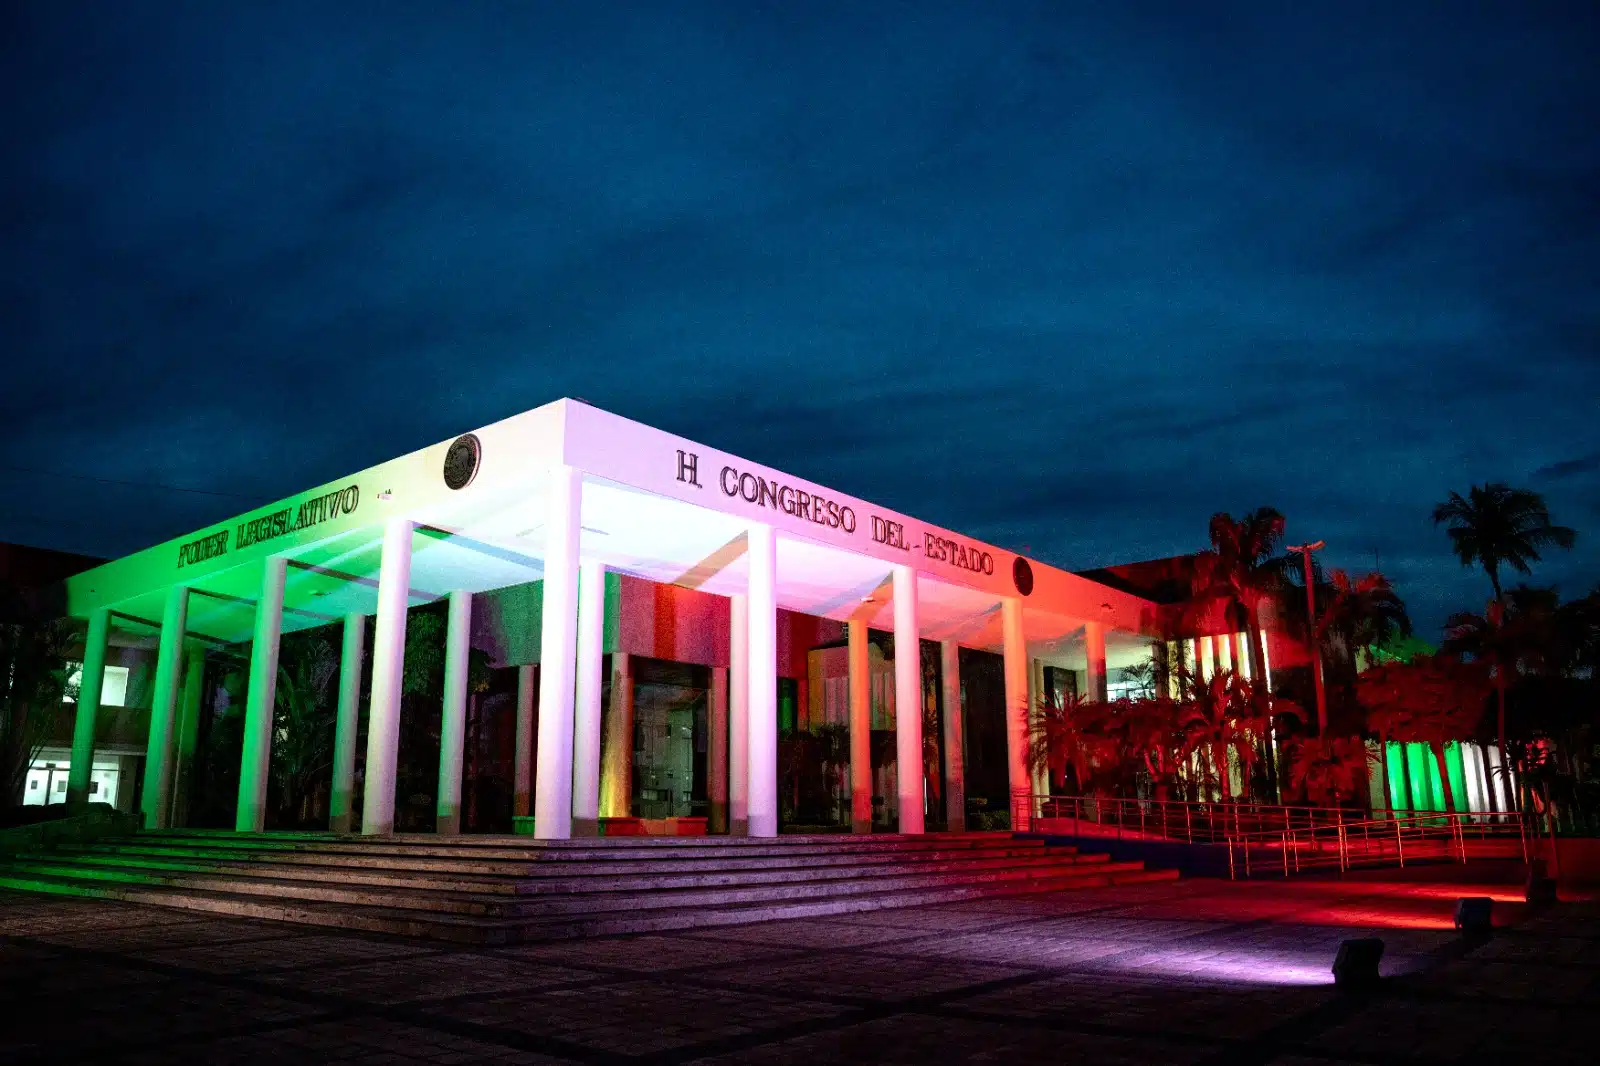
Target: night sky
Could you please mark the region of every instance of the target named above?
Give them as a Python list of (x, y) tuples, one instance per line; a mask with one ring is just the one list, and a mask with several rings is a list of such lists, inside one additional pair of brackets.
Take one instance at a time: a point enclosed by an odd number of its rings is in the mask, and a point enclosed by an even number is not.
[(1449, 490), (1496, 479), (1540, 490), (1581, 541), (1535, 575), (1579, 595), (1600, 577), (1600, 9), (1591, 4), (1334, 4), (800, 3), (183, 3), (0, 3), (0, 354), (0, 540), (119, 555), (566, 394), (1074, 570), (1199, 549), (1210, 513), (1272, 504), (1290, 516), (1290, 538), (1326, 538), (1329, 564), (1388, 572), (1430, 636), (1447, 610), (1482, 606), (1488, 582), (1457, 564), (1428, 512)]

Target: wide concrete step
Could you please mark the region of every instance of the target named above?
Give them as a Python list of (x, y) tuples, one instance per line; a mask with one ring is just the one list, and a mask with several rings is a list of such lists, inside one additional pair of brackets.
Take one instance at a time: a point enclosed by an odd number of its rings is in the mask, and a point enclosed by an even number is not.
[(796, 881), (828, 881), (880, 875), (888, 872), (929, 874), (958, 871), (1049, 866), (1063, 862), (1090, 863), (1106, 860), (1105, 854), (1079, 856), (1069, 849), (1051, 849), (1047, 854), (1040, 851), (959, 856), (949, 852), (929, 853), (893, 861), (879, 858), (737, 863), (679, 862), (655, 864), (632, 863), (624, 874), (586, 866), (578, 868), (517, 864), (516, 872), (431, 871), (381, 865), (303, 864), (270, 858), (198, 860), (121, 852), (42, 853), (20, 856), (22, 862), (79, 868), (84, 876), (105, 868), (148, 872), (232, 875), (318, 882), (331, 881), (355, 885), (529, 896), (546, 894), (768, 884)]
[(669, 853), (673, 858), (692, 859), (737, 856), (745, 858), (837, 854), (909, 854), (932, 850), (976, 851), (998, 847), (1031, 849), (1045, 846), (1043, 841), (1000, 834), (853, 837), (705, 838), (603, 838), (585, 841), (537, 842), (522, 837), (438, 836), (363, 838), (358, 837), (278, 838), (277, 834), (195, 834), (187, 832), (144, 832), (109, 844), (182, 850), (198, 856), (237, 853), (351, 854), (422, 858), (590, 863), (648, 859), (655, 862)]
[(467, 915), (502, 916), (561, 915), (659, 907), (709, 906), (808, 897), (827, 897), (991, 881), (1092, 877), (1107, 871), (1130, 872), (1143, 868), (1138, 864), (1074, 863), (1070, 858), (1053, 864), (974, 869), (958, 866), (942, 872), (896, 871), (825, 880), (803, 877), (763, 884), (670, 886), (657, 883), (630, 889), (610, 888), (532, 896), (500, 895), (457, 889), (420, 890), (387, 886), (363, 886), (341, 881), (312, 881), (239, 874), (199, 873), (113, 866), (92, 867), (64, 861), (24, 861), (11, 864), (9, 876), (54, 878), (92, 883), (120, 883), (345, 903), (352, 906), (374, 905)]
[(1055, 878), (942, 885), (913, 891), (887, 891), (834, 898), (792, 899), (685, 909), (673, 907), (642, 911), (506, 921), (476, 916), (451, 915), (377, 906), (356, 907), (297, 899), (284, 900), (238, 893), (59, 878), (0, 870), (0, 887), (36, 892), (113, 898), (229, 916), (288, 921), (304, 924), (487, 945), (600, 935), (717, 926), (771, 920), (943, 903), (994, 896), (1043, 893), (1081, 888), (1176, 879), (1176, 871), (1124, 870), (1101, 866), (1093, 878)]
[(596, 876), (838, 866), (861, 866), (932, 861), (980, 861), (1073, 853), (1076, 849), (1064, 846), (995, 846), (976, 849), (935, 848), (906, 852), (863, 851), (840, 849), (761, 855), (732, 849), (706, 857), (684, 856), (675, 853), (570, 863), (553, 858), (479, 859), (425, 857), (353, 847), (336, 850), (297, 851), (229, 849), (211, 850), (148, 844), (140, 837), (124, 843), (101, 844), (78, 854), (103, 856), (109, 862), (209, 863), (218, 867), (264, 865), (281, 868), (293, 865), (315, 868), (361, 869), (470, 876), (477, 875), (533, 877)]

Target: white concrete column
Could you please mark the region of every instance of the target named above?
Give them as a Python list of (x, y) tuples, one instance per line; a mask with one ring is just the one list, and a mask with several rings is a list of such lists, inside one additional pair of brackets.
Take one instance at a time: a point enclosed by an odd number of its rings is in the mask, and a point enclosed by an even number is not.
[(1208, 636), (1195, 639), (1195, 674), (1196, 680), (1202, 683), (1208, 682), (1215, 674), (1213, 659), (1212, 638)]
[(1002, 600), (1003, 650), (1003, 666), (1006, 707), (1006, 733), (1012, 831), (1026, 831), (1031, 821), (1031, 794), (1032, 788), (1027, 756), (1029, 712), (1028, 705), (1028, 669), (1021, 600), (1012, 596)]
[(951, 832), (965, 831), (965, 801), (963, 735), (963, 711), (961, 701), (959, 646), (955, 641), (941, 641), (941, 688), (943, 719), (943, 744), (946, 763), (946, 786), (945, 790), (947, 830)]
[(923, 737), (923, 697), (916, 571), (909, 565), (897, 564), (893, 572), (895, 655), (897, 780), (899, 831), (906, 834), (921, 834), (925, 827), (925, 787)]
[(580, 565), (578, 600), (573, 771), (573, 834), (579, 836), (598, 836), (599, 821), (602, 721), (605, 568), (600, 562), (584, 561)]
[(183, 650), (189, 589), (180, 585), (173, 585), (167, 591), (159, 640), (156, 672), (154, 681), (141, 802), (142, 825), (146, 828), (167, 828), (170, 823), (172, 768), (172, 743)]
[(518, 666), (518, 683), (516, 699), (513, 817), (527, 817), (531, 812), (534, 746), (534, 712), (536, 676), (536, 666), (530, 663)]
[(868, 629), (866, 620), (852, 619), (847, 624), (851, 811), (852, 833), (871, 834), (873, 817), (872, 796), (870, 667)]
[(552, 468), (544, 564), (537, 767), (535, 783), (535, 836), (541, 839), (568, 839), (572, 834), (572, 777), (575, 664), (577, 636), (577, 596), (582, 484), (581, 474), (569, 465)]
[(728, 668), (713, 667), (708, 702), (708, 791), (710, 802), (709, 831), (713, 833), (726, 833), (728, 829), (728, 761), (729, 757)]
[(1085, 626), (1085, 640), (1088, 665), (1086, 677), (1087, 683), (1086, 699), (1102, 702), (1106, 701), (1108, 697), (1105, 636), (1103, 624), (1096, 622), (1088, 622)]
[(748, 637), (748, 727), (749, 766), (747, 779), (749, 831), (751, 837), (776, 837), (778, 816), (777, 769), (777, 740), (776, 551), (776, 534), (772, 527), (758, 523), (749, 530)]
[(97, 719), (102, 692), (111, 613), (105, 608), (96, 608), (89, 615), (74, 728), (68, 783), (68, 803), (75, 806), (88, 802)]
[(444, 668), (439, 775), (436, 802), (436, 833), (455, 836), (461, 832), (461, 803), (470, 646), (472, 593), (455, 589), (449, 594)]
[(730, 669), (729, 786), (729, 831), (732, 836), (747, 836), (749, 831), (748, 800), (749, 758), (748, 732), (749, 718), (749, 605), (746, 595), (737, 594), (730, 597)]
[(374, 626), (371, 690), (361, 832), (367, 836), (393, 833), (397, 760), (412, 547), (414, 524), (408, 520), (395, 518), (385, 523)]
[(287, 561), (284, 557), (271, 557), (264, 561), (262, 587), (256, 606), (244, 725), (239, 792), (236, 814), (236, 832), (261, 832), (264, 828), (270, 765), (270, 757)]
[(337, 833), (350, 833), (353, 827), (354, 768), (358, 735), (359, 700), (365, 645), (365, 616), (358, 612), (346, 613), (343, 625), (330, 802), (330, 829)]
[(186, 825), (188, 810), (188, 794), (190, 790), (198, 739), (198, 726), (203, 698), (205, 654), (203, 649), (192, 644), (186, 649), (184, 677), (175, 732), (171, 795), (168, 825), (178, 827)]
[(610, 704), (605, 713), (604, 724), (604, 740), (601, 750), (600, 817), (627, 817), (631, 814), (634, 737), (633, 686), (630, 655), (623, 652), (614, 652), (611, 659), (611, 683)]

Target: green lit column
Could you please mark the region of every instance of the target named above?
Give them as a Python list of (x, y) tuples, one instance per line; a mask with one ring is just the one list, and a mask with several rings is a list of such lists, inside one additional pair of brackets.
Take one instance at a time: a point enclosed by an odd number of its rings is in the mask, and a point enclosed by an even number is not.
[(146, 829), (167, 828), (170, 820), (173, 721), (177, 702), (189, 589), (180, 585), (168, 588), (160, 633), (157, 663), (153, 691), (141, 805), (142, 824)]
[(464, 740), (467, 699), (472, 593), (458, 590), (449, 593), (443, 688), (443, 700), (440, 739), (440, 762), (436, 806), (436, 832), (453, 836), (460, 832)]
[(205, 651), (190, 641), (185, 654), (185, 669), (175, 733), (171, 796), (168, 826), (182, 827), (187, 821), (188, 801), (198, 737), (198, 726), (203, 695)]
[(243, 730), (240, 780), (235, 829), (241, 832), (261, 832), (264, 827), (279, 651), (287, 562), (282, 556), (265, 560), (261, 593), (257, 601), (249, 674), (246, 712)]
[(110, 612), (105, 607), (94, 610), (89, 616), (80, 682), (68, 783), (68, 803), (76, 806), (87, 802), (92, 768), (97, 716), (101, 697), (108, 640)]
[(348, 833), (352, 830), (353, 806), (354, 767), (357, 741), (359, 700), (364, 652), (365, 616), (358, 612), (346, 614), (344, 619), (333, 760), (333, 776), (330, 797), (330, 829), (337, 833)]

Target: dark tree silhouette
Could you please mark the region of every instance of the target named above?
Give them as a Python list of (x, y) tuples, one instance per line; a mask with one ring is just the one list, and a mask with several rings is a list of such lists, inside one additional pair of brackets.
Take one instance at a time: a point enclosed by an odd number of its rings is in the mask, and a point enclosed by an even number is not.
[(1500, 572), (1503, 565), (1525, 575), (1531, 573), (1530, 563), (1541, 560), (1541, 550), (1553, 547), (1570, 550), (1575, 540), (1575, 530), (1554, 524), (1541, 494), (1496, 482), (1471, 487), (1466, 497), (1452, 491), (1448, 499), (1434, 507), (1433, 520), (1436, 525), (1445, 525), (1456, 554), (1465, 568), (1480, 564), (1489, 578), (1496, 599), (1502, 598)]

